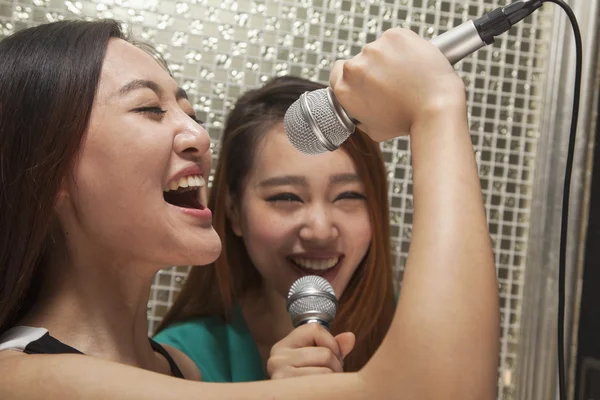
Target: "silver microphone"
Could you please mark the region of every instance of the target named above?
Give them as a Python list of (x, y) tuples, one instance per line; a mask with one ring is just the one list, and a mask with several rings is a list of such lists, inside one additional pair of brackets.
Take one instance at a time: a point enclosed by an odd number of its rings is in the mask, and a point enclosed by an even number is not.
[[(296, 149), (306, 154), (318, 154), (328, 151), (334, 151), (353, 133), (359, 121), (351, 117), (343, 108), (337, 100), (331, 88), (327, 88), (304, 93), (287, 111), (284, 118), (284, 129), (289, 140)], [(453, 65), (457, 62), (488, 44), (494, 43), (495, 37), (507, 31), (516, 23), (520, 21), (541, 7), (543, 0), (531, 0), (527, 1), (517, 1), (507, 6), (498, 8), (475, 20), (470, 20), (430, 40)]]
[(319, 276), (313, 275), (298, 278), (292, 285), (289, 291), (287, 302), (287, 309), (292, 321), (294, 328), (307, 323), (318, 323), (329, 329), (330, 326), (336, 314), (338, 302), (333, 289), (329, 282), (325, 279)]

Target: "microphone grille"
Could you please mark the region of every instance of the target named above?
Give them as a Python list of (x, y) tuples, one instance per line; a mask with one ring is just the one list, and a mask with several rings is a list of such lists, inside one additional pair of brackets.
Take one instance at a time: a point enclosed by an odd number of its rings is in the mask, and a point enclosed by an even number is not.
[(333, 321), (336, 314), (337, 302), (333, 288), (327, 280), (319, 276), (311, 275), (302, 277), (295, 281), (289, 290), (288, 299), (288, 311), (292, 319), (295, 320), (304, 314), (308, 314), (317, 312), (325, 315), (329, 318), (329, 322)]
[[(308, 106), (308, 111), (306, 111), (302, 108), (301, 103), (302, 99), (296, 100), (285, 113), (284, 120), (284, 128), (288, 139), (296, 149), (306, 154), (319, 154), (328, 151), (327, 147), (323, 144), (311, 126), (310, 120), (311, 115), (313, 117), (317, 126), (324, 137), (328, 140), (337, 148), (350, 136), (350, 132), (340, 121), (328, 98), (327, 89), (320, 89), (305, 93), (306, 99)], [(306, 116), (307, 112), (311, 114)]]

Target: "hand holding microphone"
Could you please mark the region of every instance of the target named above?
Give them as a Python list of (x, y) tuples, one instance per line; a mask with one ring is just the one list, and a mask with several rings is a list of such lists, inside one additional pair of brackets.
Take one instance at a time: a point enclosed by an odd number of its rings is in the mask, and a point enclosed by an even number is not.
[(507, 31), (514, 25), (541, 7), (543, 0), (519, 0), (506, 6), (497, 8), (477, 19), (468, 21), (427, 42), (408, 29), (392, 29), (385, 32), (381, 38), (365, 46), (362, 52), (350, 60), (337, 62), (333, 68), (330, 79), (330, 88), (307, 92), (289, 108), (284, 119), (285, 130), (290, 141), (298, 150), (307, 154), (316, 154), (337, 149), (354, 131), (357, 125), (377, 142), (408, 134), (417, 119), (426, 120), (440, 111), (452, 110), (455, 106), (462, 114), (464, 103), (464, 87), (448, 63), (453, 64), (484, 46), (494, 42), (495, 37)]
[(407, 29), (394, 28), (387, 31), (377, 40), (365, 46), (360, 54), (349, 60), (336, 62), (331, 73), (330, 85), (337, 99), (349, 114), (360, 121), (359, 127), (375, 141), (379, 142), (410, 133), (413, 124), (423, 118), (429, 118), (447, 109), (454, 110), (460, 107), (464, 108), (466, 117), (466, 101), (464, 84), (440, 51), (435, 46), (412, 31)]
[(267, 372), (271, 379), (277, 379), (298, 376), (339, 372), (343, 372), (343, 360), (353, 349), (355, 342), (354, 334), (346, 332), (333, 337), (329, 331), (329, 327), (335, 316), (337, 305), (337, 300), (331, 286), (325, 279), (318, 276), (305, 276), (295, 281), (290, 290), (288, 297), (288, 309), (295, 329), (286, 337), (273, 346), (267, 365)]
[(366, 45), (361, 52), (351, 59), (336, 62), (331, 72), (329, 88), (306, 93), (289, 108), (284, 119), (284, 126), (288, 139), (300, 151), (307, 154), (316, 154), (337, 149), (354, 131), (355, 124), (373, 140), (379, 142), (409, 134), (414, 124), (419, 120), (437, 117), (440, 112), (460, 113), (466, 120), (466, 101), (464, 84), (447, 60), (434, 45), (410, 30), (395, 28), (387, 31), (378, 39)]
[(295, 329), (286, 337), (273, 346), (267, 365), (267, 372), (271, 379), (278, 379), (299, 376), (330, 373), (335, 372), (343, 372), (343, 360), (353, 349), (355, 342), (354, 334), (346, 332), (333, 337), (327, 329), (318, 324), (306, 324)]

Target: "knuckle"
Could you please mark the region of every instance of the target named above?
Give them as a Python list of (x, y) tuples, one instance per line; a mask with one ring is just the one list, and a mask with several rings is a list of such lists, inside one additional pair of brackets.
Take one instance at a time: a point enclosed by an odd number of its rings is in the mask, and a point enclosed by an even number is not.
[(410, 29), (406, 28), (395, 27), (397, 28), (392, 28), (387, 30), (382, 34), (382, 38), (393, 41), (405, 40), (419, 35)]
[(287, 350), (287, 347), (284, 341), (282, 341), (275, 343), (271, 348), (270, 353), (270, 357), (277, 355)]
[(382, 38), (389, 39), (393, 39), (397, 38), (402, 37), (403, 31), (405, 29), (394, 27), (396, 28), (391, 28), (383, 32), (382, 37)]
[(369, 55), (375, 51), (376, 51), (377, 44), (377, 41), (373, 41), (375, 42), (370, 42), (368, 43), (362, 48), (361, 53), (365, 55)]
[(267, 372), (271, 377), (272, 375), (280, 370), (280, 362), (271, 358), (267, 361), (266, 370), (267, 368)]
[(318, 335), (320, 331), (320, 325), (316, 323), (310, 323), (304, 325), (305, 329), (307, 335), (314, 336)]
[(269, 355), (271, 358), (275, 356), (276, 356), (279, 351), (279, 349), (278, 344), (275, 344), (271, 349)]
[(318, 349), (317, 347), (317, 352), (316, 357), (321, 364), (326, 365), (330, 363), (336, 359), (336, 357), (332, 351), (328, 348), (323, 347), (319, 347)]
[(354, 66), (356, 71), (355, 74), (362, 73), (366, 73), (370, 65), (374, 60), (378, 60), (382, 58), (386, 53), (385, 46), (385, 42), (390, 40), (384, 38), (376, 40), (365, 45), (358, 56), (355, 61), (357, 65)]
[(281, 356), (277, 355), (270, 357), (267, 361), (267, 369), (272, 369), (272, 370), (276, 369), (281, 365), (285, 363), (285, 358)]
[[(359, 77), (364, 74), (364, 70), (362, 64), (356, 58), (352, 58), (344, 63), (342, 70), (344, 78), (348, 80), (352, 80)], [(312, 325), (319, 325), (317, 324), (309, 324)]]

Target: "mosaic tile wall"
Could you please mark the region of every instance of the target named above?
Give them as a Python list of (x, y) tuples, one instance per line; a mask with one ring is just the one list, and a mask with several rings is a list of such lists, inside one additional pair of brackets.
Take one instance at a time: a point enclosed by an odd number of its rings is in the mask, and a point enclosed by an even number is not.
[[(205, 120), (218, 157), (218, 142), (226, 114), (237, 97), (247, 89), (258, 86), (273, 75), (294, 74), (327, 83), (331, 65), (335, 59), (350, 57), (385, 30), (395, 26), (408, 27), (428, 38), (508, 2), (501, 0), (310, 0), (294, 1), (258, 0), (249, 1), (213, 0), (172, 1), (168, 0), (104, 0), (96, 1), (34, 0), (0, 0), (0, 38), (24, 27), (65, 18), (115, 18), (126, 22), (136, 35), (155, 44), (169, 62), (178, 80), (188, 93), (201, 119)], [(502, 324), (502, 355), (499, 367), (499, 399), (514, 399), (514, 383), (521, 309), (534, 162), (539, 134), (543, 77), (547, 64), (547, 33), (553, 7), (535, 14), (499, 39), (495, 45), (481, 50), (455, 67), (467, 85), (472, 138), (478, 161), (490, 228), (493, 238), (501, 288)], [(402, 138), (382, 144), (389, 175), (393, 248), (399, 287), (411, 235), (412, 209), (411, 172), (407, 140)], [(186, 277), (187, 268), (172, 268), (157, 275), (149, 307), (151, 333)]]

